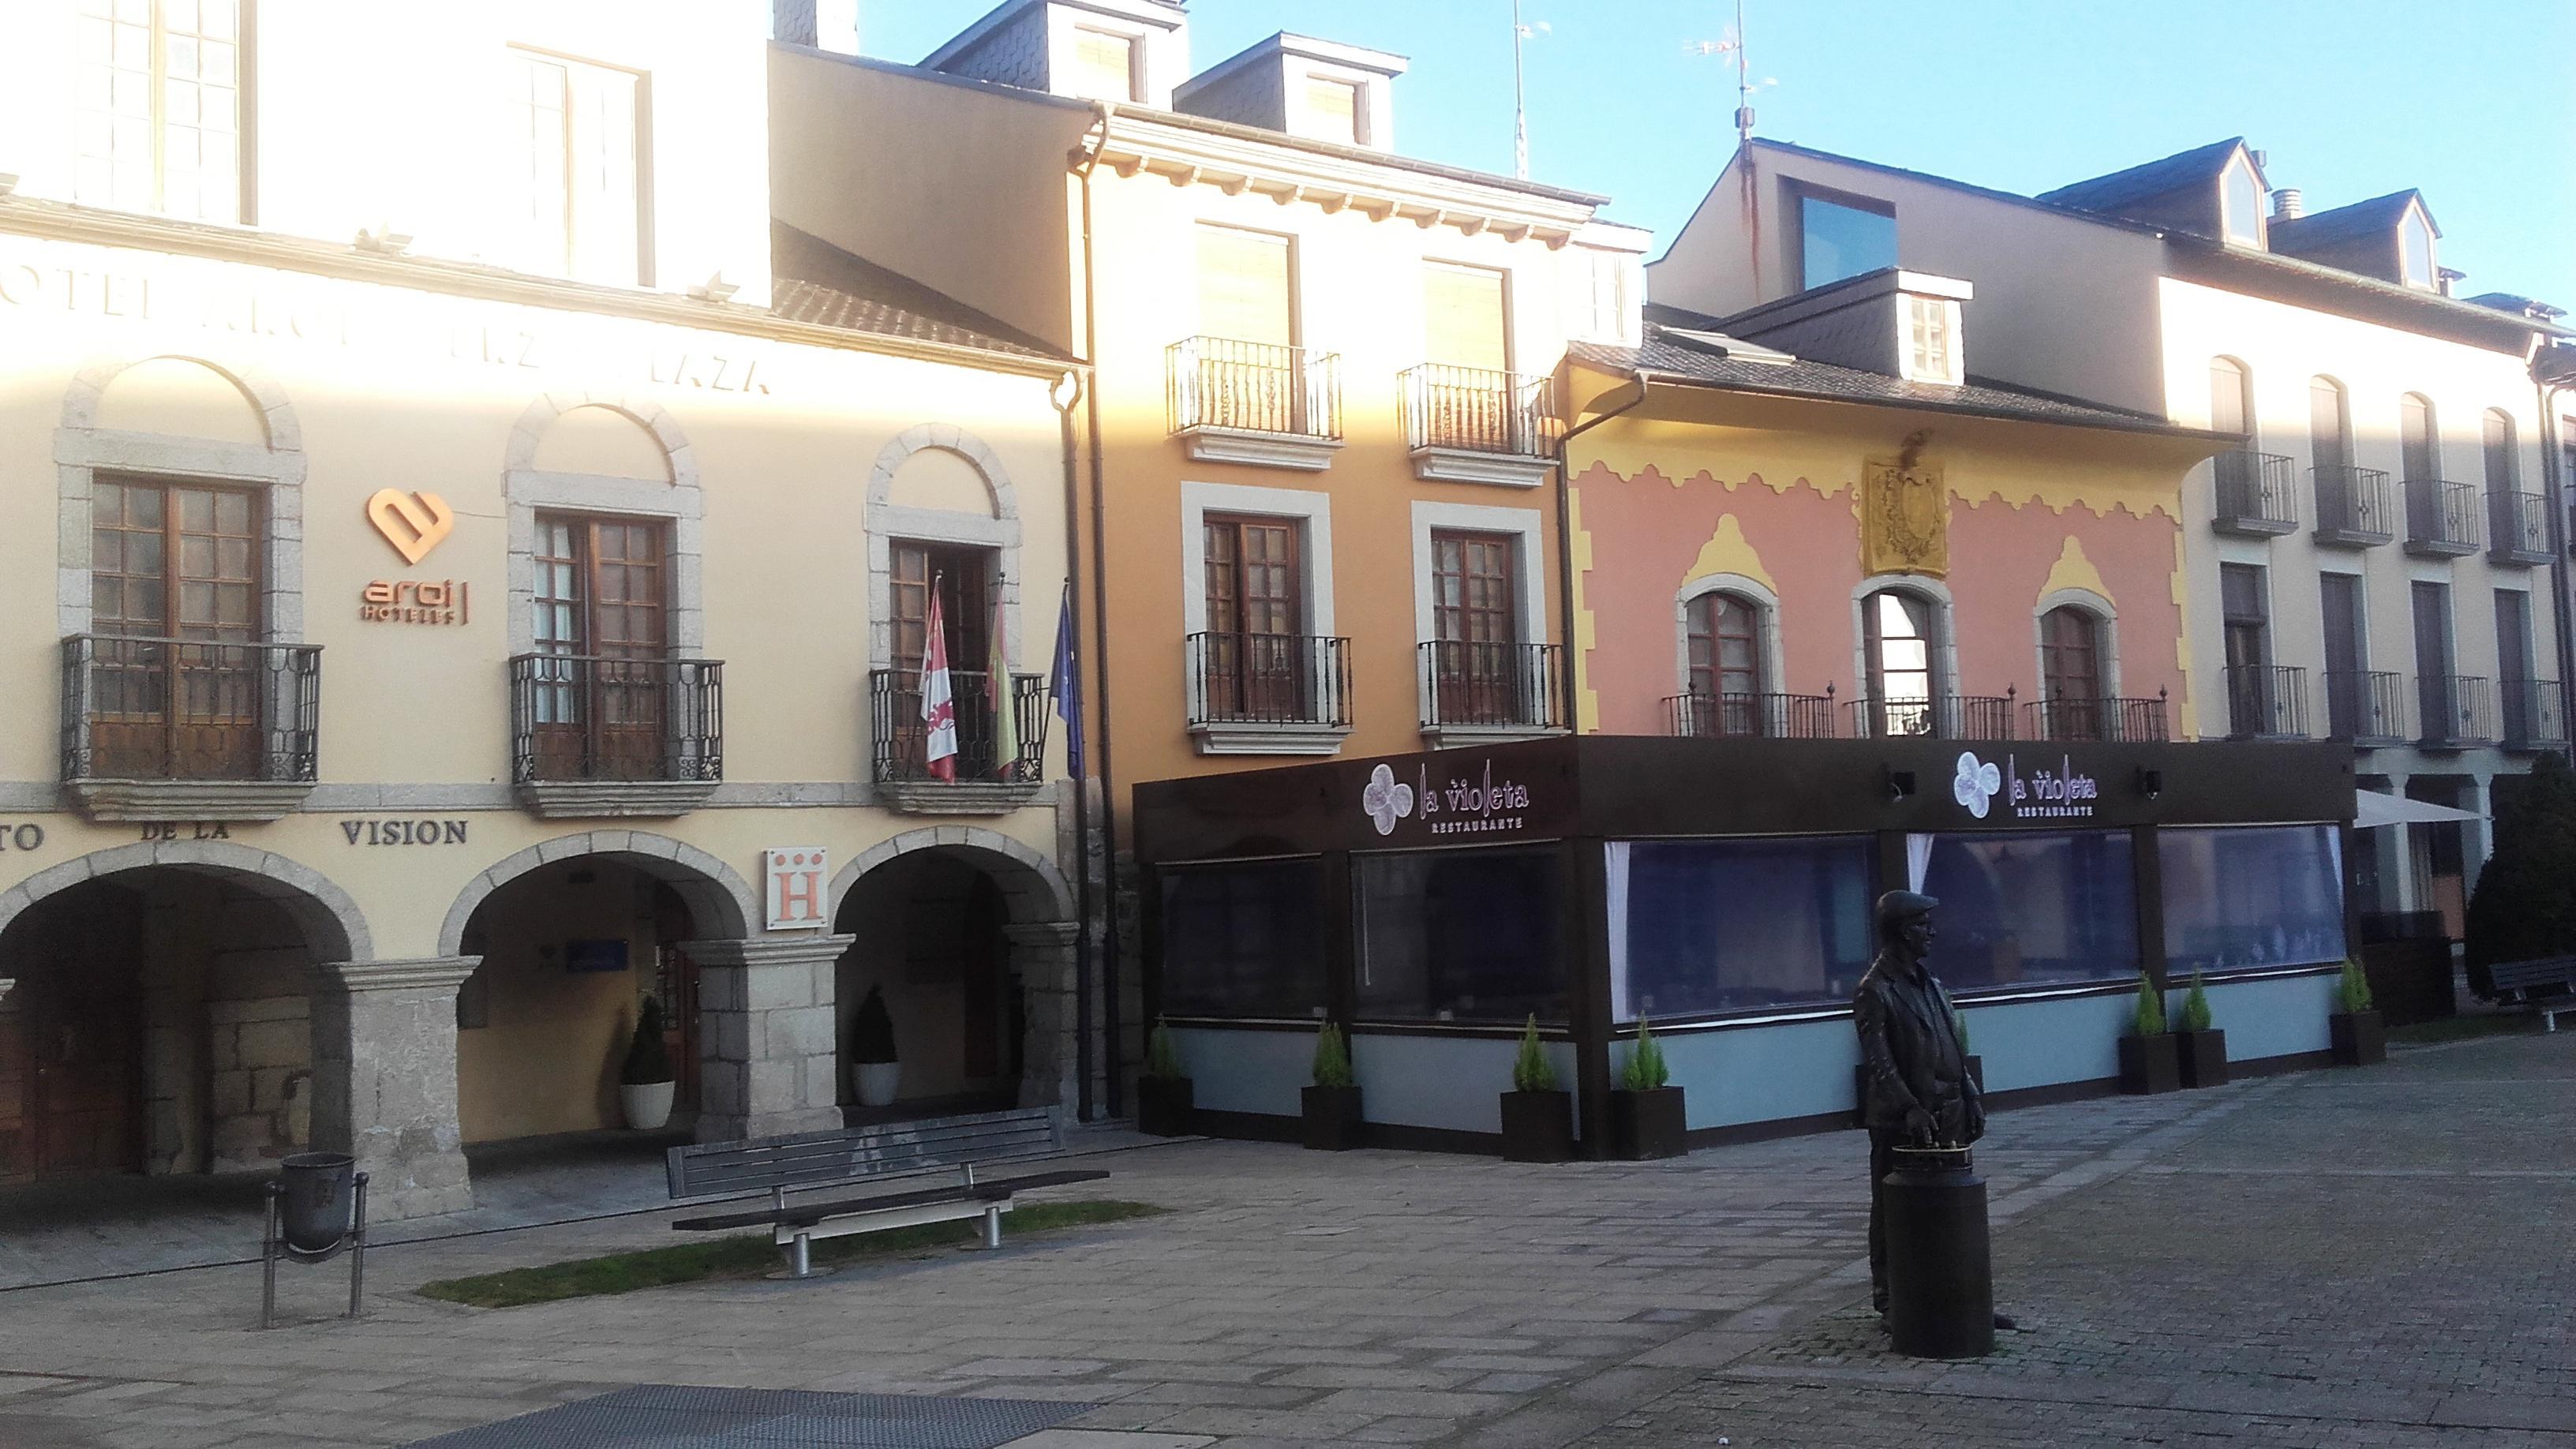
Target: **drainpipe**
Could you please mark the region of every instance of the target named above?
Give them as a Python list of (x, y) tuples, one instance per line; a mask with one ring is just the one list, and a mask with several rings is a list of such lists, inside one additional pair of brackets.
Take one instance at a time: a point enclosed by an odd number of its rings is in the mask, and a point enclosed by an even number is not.
[[(1090, 928), (1093, 899), (1090, 865), (1090, 790), (1078, 770), (1072, 780), (1075, 789), (1077, 934), (1075, 939), (1076, 983), (1077, 1120), (1088, 1122), (1094, 1117), (1093, 1069), (1095, 1050), (1092, 1037), (1094, 956)], [(1080, 600), (1082, 576), (1078, 541), (1080, 516), (1074, 407), (1089, 390), (1078, 371), (1068, 370), (1050, 389), (1049, 400), (1059, 413), (1063, 478), (1067, 586), (1075, 600)], [(1079, 689), (1083, 653), (1077, 643), (1073, 648), (1074, 682)], [(1076, 729), (1081, 729), (1081, 711), (1076, 712)]]
[(2556, 650), (2562, 706), (2561, 727), (2576, 735), (2568, 725), (2576, 716), (2576, 639), (2571, 639), (2569, 491), (2576, 483), (2564, 475), (2565, 430), (2553, 413), (2556, 397), (2576, 387), (2576, 356), (2556, 357), (2557, 349), (2545, 347), (2536, 350), (2532, 365), (2537, 400), (2544, 490), (2550, 516), (2551, 570)]
[(1083, 259), (1083, 360), (1095, 370), (1086, 400), (1091, 493), (1089, 509), (1096, 582), (1092, 593), (1099, 728), (1095, 735), (1102, 800), (1102, 831), (1107, 899), (1103, 915), (1104, 963), (1101, 998), (1108, 1116), (1119, 1116), (1123, 1107), (1118, 1046), (1121, 1028), (1119, 981), (1122, 957), (1118, 925), (1119, 877), (1116, 844), (1117, 803), (1111, 722), (1112, 706), (1105, 581), (1108, 576), (1102, 415), (1097, 378), (1097, 292), (1093, 216), (1093, 176), (1116, 108), (1108, 102), (1093, 102), (1094, 123), (1073, 157), (1081, 188), (1081, 240)]
[(1638, 391), (1634, 399), (1568, 428), (1557, 440), (1555, 458), (1560, 598), (1560, 633), (1566, 658), (1562, 670), (1565, 709), (1569, 733), (1579, 733), (1579, 663), (1576, 644), (1575, 577), (1571, 523), (1569, 443), (1576, 437), (1645, 403), (1648, 389), (1647, 372), (1641, 367), (1634, 370), (1631, 379)]

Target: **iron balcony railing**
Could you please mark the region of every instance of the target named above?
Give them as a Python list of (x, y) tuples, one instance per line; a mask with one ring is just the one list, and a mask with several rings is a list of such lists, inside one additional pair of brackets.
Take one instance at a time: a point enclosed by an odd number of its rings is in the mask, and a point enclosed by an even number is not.
[(1836, 737), (1835, 706), (1830, 687), (1826, 694), (1814, 696), (1782, 693), (1687, 693), (1664, 698), (1669, 733), (1681, 737), (1742, 737), (1823, 739)]
[(2230, 738), (2278, 740), (2309, 738), (2305, 670), (2297, 665), (2228, 666), (2225, 673)]
[(2299, 524), (2294, 461), (2289, 457), (2240, 449), (2217, 455), (2212, 462), (2217, 494), (2213, 527), (2219, 532), (2257, 536), (2281, 536), (2295, 531)]
[(2363, 748), (2379, 748), (2400, 744), (2406, 737), (2404, 676), (2392, 671), (2329, 671), (2322, 674), (2327, 710), (2327, 737)]
[(1410, 449), (1444, 449), (1525, 457), (1545, 457), (1554, 449), (1555, 423), (1551, 378), (1426, 363), (1399, 373), (1402, 422)]
[(1424, 705), (1423, 728), (1486, 727), (1554, 730), (1563, 728), (1560, 649), (1556, 645), (1510, 642), (1432, 641), (1417, 646)]
[[(1039, 783), (1044, 777), (1044, 753), (1050, 712), (1046, 678), (1031, 674), (1009, 674), (1006, 700), (995, 699), (988, 672), (950, 671), (949, 686), (955, 721), (955, 753), (950, 759), (952, 778), (959, 782)], [(929, 729), (922, 717), (922, 674), (917, 668), (875, 669), (869, 675), (872, 777), (878, 783), (937, 780), (928, 758)], [(1002, 747), (1004, 708), (1016, 734), (1016, 747), (1006, 753)]]
[(2460, 556), (2475, 552), (2480, 543), (2478, 491), (2472, 484), (2417, 478), (2404, 481), (2407, 517), (2406, 551), (2411, 555), (2439, 557)]
[(102, 780), (219, 780), (307, 782), (317, 779), (320, 646), (83, 634), (62, 640), (62, 777), (67, 782)]
[(2162, 742), (2168, 739), (2167, 700), (2161, 695), (2155, 698), (2087, 697), (2059, 697), (2028, 702), (2024, 708), (2030, 738), (2052, 741)]
[(2493, 562), (2536, 567), (2551, 562), (2552, 552), (2549, 538), (2547, 501), (2543, 495), (2523, 492), (2499, 491), (2487, 495), (2490, 558)]
[(2391, 542), (2394, 536), (2388, 474), (2383, 470), (2344, 465), (2318, 465), (2310, 470), (2317, 505), (2316, 542), (2327, 545), (2364, 548)]
[(2498, 737), (2494, 698), (2486, 678), (2448, 674), (2418, 675), (2417, 702), (2421, 729), (2420, 746), (2429, 749), (2463, 749), (2496, 744)]
[(1341, 438), (1337, 355), (1288, 346), (1195, 335), (1167, 348), (1167, 412), (1172, 432), (1205, 427), (1330, 441)]
[(2522, 751), (2563, 748), (2568, 742), (2562, 699), (2557, 681), (2544, 679), (2507, 679), (2500, 681), (2503, 744), (2506, 749)]
[(1348, 728), (1350, 724), (1349, 639), (1240, 632), (1201, 632), (1185, 638), (1191, 724), (1274, 724)]
[(1853, 734), (1857, 738), (1916, 737), (1985, 741), (2011, 740), (2014, 736), (2015, 703), (2010, 693), (2000, 697), (1947, 696), (1939, 699), (1877, 700), (1865, 696), (1849, 702)]
[(602, 781), (713, 782), (722, 780), (722, 660), (667, 657), (623, 657), (530, 653), (509, 658), (514, 782)]

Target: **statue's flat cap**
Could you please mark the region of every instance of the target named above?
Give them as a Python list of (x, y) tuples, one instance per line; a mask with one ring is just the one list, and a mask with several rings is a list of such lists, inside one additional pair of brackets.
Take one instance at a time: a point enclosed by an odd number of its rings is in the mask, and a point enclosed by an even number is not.
[(1887, 918), (1900, 918), (1925, 914), (1938, 906), (1938, 899), (1920, 893), (1904, 890), (1888, 891), (1879, 898), (1876, 908), (1880, 916)]

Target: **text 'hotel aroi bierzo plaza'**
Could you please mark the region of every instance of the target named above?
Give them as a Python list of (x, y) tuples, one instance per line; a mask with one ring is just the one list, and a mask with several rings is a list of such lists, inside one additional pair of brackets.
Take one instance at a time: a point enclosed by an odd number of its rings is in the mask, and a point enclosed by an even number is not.
[[(0, 979), (0, 1182), (250, 1169), (307, 1146), (355, 1152), (383, 1217), (453, 1211), (471, 1202), (463, 1144), (619, 1126), (618, 1069), (645, 996), (667, 1005), (682, 1125), (711, 1140), (839, 1126), (853, 1096), (846, 1025), (862, 997), (881, 991), (902, 1057), (898, 1107), (1074, 1103), (1074, 893), (1057, 864), (1072, 826), (1047, 681), (1066, 575), (1062, 348), (818, 245), (774, 246), (767, 191), (769, 15), (676, 1), (447, 7), (429, 28), (307, 0), (266, 0), (254, 33), (230, 0), (136, 6), (86, 0), (17, 13), (0, 70), (0, 475), (20, 524), (0, 541)], [(954, 781), (931, 776), (919, 705), (935, 593), (958, 717)], [(361, 46), (405, 56), (396, 68), (348, 65)]]

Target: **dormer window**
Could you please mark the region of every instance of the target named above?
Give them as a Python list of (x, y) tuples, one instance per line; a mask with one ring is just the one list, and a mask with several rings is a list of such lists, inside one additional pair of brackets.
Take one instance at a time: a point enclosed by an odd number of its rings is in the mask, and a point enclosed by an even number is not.
[(1792, 189), (1801, 291), (1898, 265), (1897, 241), (1893, 207), (1884, 202), (1838, 193), (1813, 192), (1800, 188)]
[(1353, 145), (1365, 144), (1367, 120), (1364, 83), (1319, 75), (1309, 75), (1305, 89), (1307, 123), (1303, 133), (1318, 139)]
[(2401, 220), (2399, 237), (2402, 278), (2406, 286), (2429, 290), (2435, 289), (2434, 236), (2429, 221), (2420, 209), (2410, 208)]
[(1909, 294), (1905, 297), (1907, 330), (1905, 380), (1956, 385), (1964, 381), (1958, 334), (1959, 309), (1956, 302), (1944, 298)]
[(2222, 219), (2225, 241), (2234, 245), (2259, 248), (2264, 245), (2263, 193), (2250, 162), (2240, 153), (2228, 166), (2222, 178)]
[(1137, 100), (1136, 38), (1083, 27), (1075, 27), (1072, 50), (1073, 72), (1067, 90), (1079, 98), (1129, 104)]

